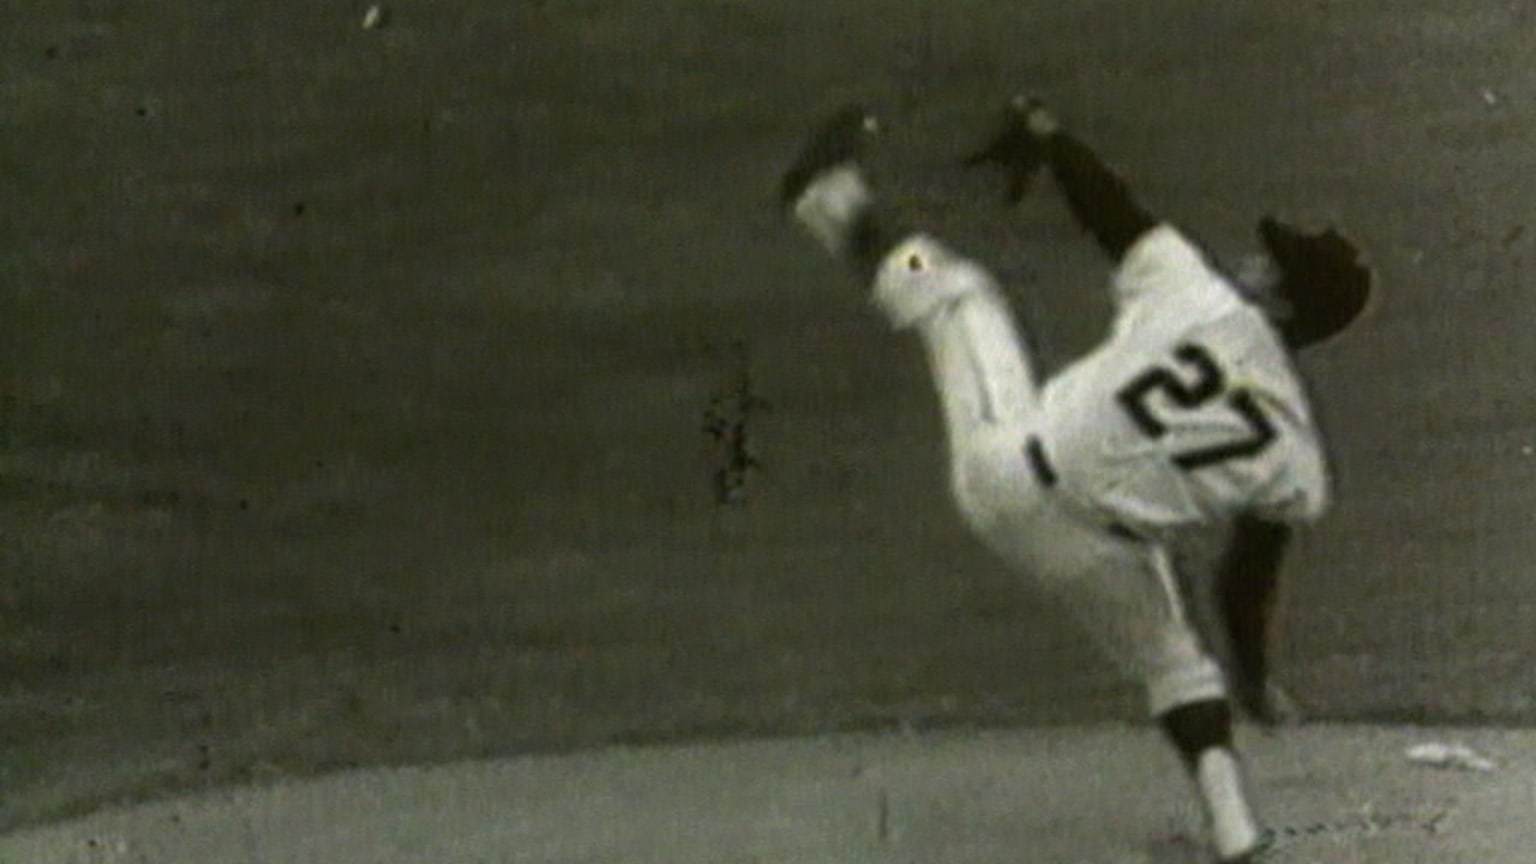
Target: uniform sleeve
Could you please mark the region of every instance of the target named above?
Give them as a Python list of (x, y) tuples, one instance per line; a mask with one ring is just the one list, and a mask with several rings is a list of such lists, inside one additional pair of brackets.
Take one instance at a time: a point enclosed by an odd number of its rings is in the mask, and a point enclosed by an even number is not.
[(1082, 227), (1095, 238), (1103, 250), (1116, 262), (1121, 261), (1141, 237), (1156, 227), (1157, 221), (1138, 201), (1122, 178), (1101, 159), (1093, 149), (1069, 133), (1062, 131), (1049, 136), (1048, 154), (1052, 171), (1072, 213)]

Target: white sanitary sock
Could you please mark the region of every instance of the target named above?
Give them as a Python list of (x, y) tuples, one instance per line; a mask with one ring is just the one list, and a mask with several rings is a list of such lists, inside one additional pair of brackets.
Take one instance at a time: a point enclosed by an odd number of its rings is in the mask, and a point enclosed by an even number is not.
[(1251, 850), (1259, 842), (1260, 832), (1248, 803), (1239, 762), (1231, 749), (1217, 747), (1202, 752), (1196, 767), (1195, 777), (1210, 820), (1214, 846), (1219, 856), (1224, 858), (1232, 857)]
[(848, 251), (847, 246), (851, 229), (857, 219), (873, 202), (873, 194), (861, 171), (856, 165), (849, 163), (831, 169), (815, 179), (805, 190), (794, 205), (794, 215), (821, 244), (833, 255), (842, 255)]

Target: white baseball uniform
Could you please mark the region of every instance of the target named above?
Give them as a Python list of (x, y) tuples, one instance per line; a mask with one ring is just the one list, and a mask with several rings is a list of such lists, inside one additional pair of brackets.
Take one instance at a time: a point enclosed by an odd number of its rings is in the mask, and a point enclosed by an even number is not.
[(1324, 512), (1329, 496), (1326, 462), (1302, 384), (1272, 328), (1176, 230), (1164, 224), (1148, 232), (1128, 251), (1112, 278), (1117, 310), (1110, 334), (1096, 349), (1043, 384), (1036, 379), (1023, 338), (995, 281), (985, 269), (923, 234), (910, 238), (887, 255), (876, 276), (874, 299), (897, 328), (915, 328), (921, 335), (943, 408), (951, 457), (953, 493), (965, 522), (988, 546), (1061, 601), (1121, 667), (1143, 684), (1154, 716), (1186, 703), (1224, 697), (1224, 677), (1187, 619), (1166, 543), (1180, 529), (1215, 523), (1244, 510), (1282, 521), (1309, 521)]

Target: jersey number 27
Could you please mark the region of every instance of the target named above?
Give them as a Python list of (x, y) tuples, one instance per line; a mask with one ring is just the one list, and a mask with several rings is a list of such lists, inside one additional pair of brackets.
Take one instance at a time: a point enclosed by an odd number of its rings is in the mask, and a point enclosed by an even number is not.
[[(1231, 440), (1174, 453), (1171, 460), (1181, 469), (1191, 471), (1235, 459), (1252, 457), (1266, 450), (1279, 436), (1276, 428), (1249, 391), (1239, 387), (1231, 387), (1224, 372), (1208, 350), (1196, 343), (1184, 343), (1175, 350), (1173, 357), (1186, 374), (1182, 375), (1168, 365), (1155, 365), (1133, 378), (1116, 393), (1117, 400), (1137, 428), (1149, 438), (1156, 439), (1168, 434), (1169, 426), (1154, 409), (1182, 411), (1194, 410), (1219, 400), (1243, 422), (1246, 433)], [(1163, 404), (1154, 407), (1154, 394), (1163, 394)]]

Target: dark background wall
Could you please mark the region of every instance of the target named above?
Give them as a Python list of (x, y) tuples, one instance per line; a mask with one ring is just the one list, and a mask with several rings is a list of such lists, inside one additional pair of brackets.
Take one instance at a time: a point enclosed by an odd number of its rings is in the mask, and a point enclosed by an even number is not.
[(937, 411), (916, 347), (885, 332), (858, 289), (777, 218), (775, 176), (814, 117), (852, 96), (871, 99), (892, 129), (877, 168), (909, 212), (999, 270), (1052, 364), (1089, 345), (1104, 323), (1103, 270), (1048, 190), (1016, 214), (950, 163), (1015, 89), (1044, 93), (1163, 210), (1227, 255), (1247, 250), (1260, 212), (1338, 221), (1368, 249), (1382, 274), (1381, 304), (1356, 332), (1306, 359), (1340, 467), (1340, 505), (1292, 562), (1281, 621), (1281, 674), (1317, 717), (1530, 720), (1536, 695), (1530, 636), (1536, 417), (1529, 404), (1536, 299), (1525, 284), (1536, 84), (1525, 5), (1484, 2), (1085, 3), (399, 2), (382, 29), (364, 30), (355, 3), (9, 2), (0, 67), (0, 446), (0, 815), (10, 824), (125, 796), (365, 763), (416, 761), (699, 734), (806, 732), (883, 724), (1066, 723), (1138, 716), (1138, 702), (1069, 629), (968, 541), (946, 502)]

